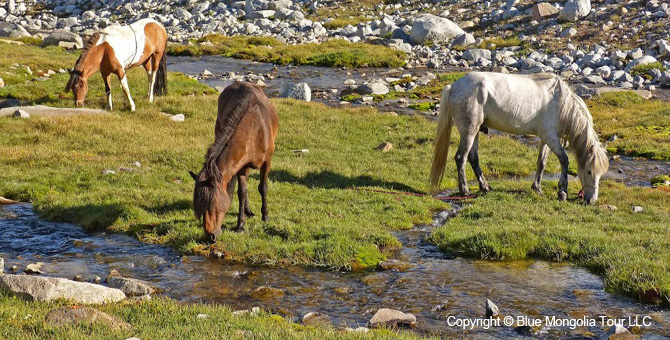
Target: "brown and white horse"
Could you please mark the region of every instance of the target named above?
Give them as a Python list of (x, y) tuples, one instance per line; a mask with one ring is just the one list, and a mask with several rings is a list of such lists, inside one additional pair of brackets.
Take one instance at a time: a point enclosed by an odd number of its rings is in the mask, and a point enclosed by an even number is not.
[(108, 104), (108, 108), (112, 110), (112, 100), (110, 82), (110, 77), (113, 73), (120, 79), (121, 85), (131, 107), (131, 111), (135, 111), (135, 105), (129, 90), (126, 73), (129, 68), (140, 65), (146, 69), (149, 82), (148, 96), (149, 102), (153, 102), (154, 95), (164, 95), (167, 91), (166, 49), (167, 45), (167, 34), (164, 27), (156, 21), (151, 19), (142, 19), (130, 25), (116, 25), (110, 26), (92, 36), (85, 47), (74, 68), (70, 72), (70, 78), (65, 91), (73, 90), (75, 105), (82, 108), (88, 89), (88, 78), (99, 70), (104, 81)]

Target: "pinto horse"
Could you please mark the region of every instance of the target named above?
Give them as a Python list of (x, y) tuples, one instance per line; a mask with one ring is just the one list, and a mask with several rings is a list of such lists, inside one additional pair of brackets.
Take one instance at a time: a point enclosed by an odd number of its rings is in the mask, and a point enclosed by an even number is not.
[(478, 147), (478, 136), (480, 131), (487, 131), (488, 127), (512, 134), (534, 134), (540, 138), (536, 177), (531, 189), (541, 194), (541, 180), (549, 150), (556, 154), (561, 164), (561, 174), (558, 187), (558, 200), (567, 200), (569, 160), (561, 141), (568, 141), (578, 160), (578, 176), (582, 185), (584, 203), (588, 204), (597, 201), (600, 177), (607, 171), (609, 165), (607, 156), (593, 127), (592, 117), (584, 101), (576, 95), (560, 77), (552, 74), (514, 75), (495, 73), (472, 72), (444, 89), (442, 93), (431, 173), (431, 187), (435, 190), (443, 178), (452, 130), (454, 123), (460, 134), (460, 141), (455, 157), (460, 194), (466, 196), (470, 194), (465, 173), (465, 164), (468, 160), (478, 180), (481, 192), (489, 191), (490, 187), (483, 175), (479, 164)]
[(243, 230), (247, 216), (253, 216), (248, 200), (247, 183), (250, 169), (260, 169), (260, 182), (258, 189), (262, 198), (262, 221), (268, 221), (267, 193), (268, 187), (267, 181), (275, 146), (275, 140), (278, 130), (278, 116), (276, 110), (260, 87), (246, 82), (235, 82), (226, 88), (218, 98), (218, 112), (215, 128), (215, 141), (207, 150), (205, 163), (199, 174), (189, 172), (195, 181), (194, 196), (194, 211), (197, 218), (203, 220), (205, 236), (214, 241), (221, 233), (221, 227), (224, 217), (230, 206), (236, 179), (238, 183), (239, 211), (236, 230)]
[(121, 85), (130, 105), (131, 111), (135, 111), (135, 104), (129, 91), (127, 77), (127, 70), (135, 66), (142, 65), (147, 71), (149, 85), (148, 92), (149, 102), (153, 102), (154, 95), (165, 95), (167, 91), (166, 49), (167, 45), (167, 34), (164, 27), (156, 21), (151, 19), (142, 19), (130, 25), (114, 25), (92, 35), (76, 63), (74, 68), (70, 71), (70, 78), (66, 86), (66, 91), (73, 90), (75, 106), (83, 107), (88, 90), (88, 78), (99, 70), (102, 76), (105, 86), (108, 108), (112, 110), (112, 99), (110, 83), (112, 73), (120, 79)]

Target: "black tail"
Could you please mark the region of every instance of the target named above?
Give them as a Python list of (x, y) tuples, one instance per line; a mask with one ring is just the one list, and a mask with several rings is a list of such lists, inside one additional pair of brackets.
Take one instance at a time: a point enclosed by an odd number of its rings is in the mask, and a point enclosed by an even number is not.
[[(163, 56), (162, 54), (156, 77), (156, 82), (154, 86), (154, 95), (159, 96), (163, 96), (167, 94), (167, 58), (166, 51), (164, 51)], [(167, 42), (166, 44), (166, 49), (167, 51)]]

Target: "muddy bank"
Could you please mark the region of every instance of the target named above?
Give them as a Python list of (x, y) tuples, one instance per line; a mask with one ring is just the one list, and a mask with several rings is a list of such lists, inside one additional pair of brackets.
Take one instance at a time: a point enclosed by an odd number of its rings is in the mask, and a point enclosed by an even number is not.
[[(163, 294), (180, 301), (223, 303), (242, 310), (256, 306), (297, 318), (309, 312), (317, 311), (330, 315), (336, 326), (355, 326), (365, 324), (379, 308), (387, 307), (415, 314), (418, 320), (417, 332), (448, 337), (477, 334), (497, 338), (514, 338), (519, 335), (505, 327), (488, 330), (463, 331), (447, 324), (447, 317), (474, 318), (484, 316), (484, 301), (488, 298), (495, 301), (504, 315), (512, 315), (573, 317), (605, 315), (612, 317), (625, 317), (635, 315), (651, 315), (656, 320), (652, 326), (641, 331), (647, 335), (669, 336), (670, 312), (637, 303), (631, 299), (613, 296), (604, 291), (602, 279), (586, 270), (566, 264), (535, 261), (495, 262), (451, 257), (423, 240), (433, 226), (424, 225), (396, 234), (405, 246), (393, 258), (410, 264), (404, 269), (356, 273), (322, 271), (297, 267), (277, 268), (236, 264), (194, 256), (181, 256), (167, 247), (145, 244), (125, 235), (100, 233), (90, 234), (75, 225), (43, 221), (37, 218), (29, 204), (0, 206), (0, 257), (4, 257), (7, 267), (17, 265), (21, 268), (37, 261), (46, 263), (42, 270), (49, 276), (73, 277), (78, 274), (88, 281), (97, 276), (105, 277), (114, 268), (125, 276), (146, 280), (162, 290)], [(601, 326), (573, 330), (566, 328), (545, 328), (536, 335), (544, 339), (561, 339), (606, 332)], [(271, 287), (284, 291), (282, 296), (253, 299), (250, 294), (260, 287)], [(435, 215), (435, 223), (445, 223), (448, 212)]]

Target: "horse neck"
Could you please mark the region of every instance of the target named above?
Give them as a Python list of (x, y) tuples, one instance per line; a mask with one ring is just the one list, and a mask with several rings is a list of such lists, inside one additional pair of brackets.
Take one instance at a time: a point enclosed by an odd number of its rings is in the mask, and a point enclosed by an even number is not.
[(567, 104), (569, 108), (562, 113), (561, 121), (564, 131), (564, 135), (569, 142), (571, 148), (575, 153), (577, 157), (579, 167), (583, 166), (590, 157), (593, 152), (598, 149), (600, 144), (587, 108), (581, 100), (572, 95), (570, 99), (571, 103)]
[(97, 46), (93, 46), (87, 53), (85, 57), (77, 68), (77, 71), (81, 72), (83, 78), (86, 80), (93, 74), (100, 70), (102, 61), (104, 56), (106, 52), (102, 44)]

